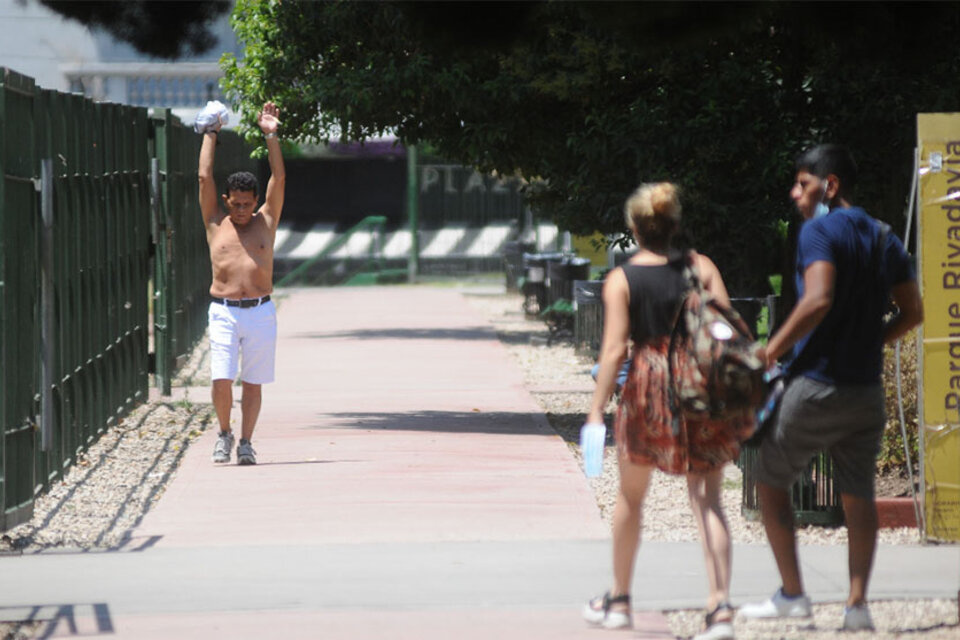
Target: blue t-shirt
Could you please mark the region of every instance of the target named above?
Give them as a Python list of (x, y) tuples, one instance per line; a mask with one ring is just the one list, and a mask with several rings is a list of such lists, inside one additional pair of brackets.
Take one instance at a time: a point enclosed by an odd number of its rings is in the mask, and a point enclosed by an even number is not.
[(862, 384), (879, 382), (882, 372), (884, 314), (888, 311), (890, 287), (915, 279), (913, 264), (900, 241), (892, 231), (888, 233), (882, 261), (876, 263), (873, 252), (879, 240), (880, 225), (860, 207), (833, 209), (828, 215), (808, 220), (802, 226), (798, 239), (796, 281), (798, 296), (804, 293), (803, 276), (805, 269), (814, 262), (823, 260), (833, 264), (836, 272), (833, 305), (818, 327), (795, 344), (790, 372), (816, 379), (829, 384)]

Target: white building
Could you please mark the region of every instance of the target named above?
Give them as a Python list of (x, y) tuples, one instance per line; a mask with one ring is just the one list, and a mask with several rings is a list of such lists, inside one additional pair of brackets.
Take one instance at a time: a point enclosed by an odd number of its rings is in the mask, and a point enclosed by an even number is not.
[[(170, 61), (152, 58), (136, 51), (131, 45), (117, 40), (105, 30), (93, 29), (63, 17), (35, 0), (0, 0), (0, 66), (34, 78), (42, 88), (82, 93), (96, 100), (143, 106), (173, 108), (186, 121), (191, 121), (197, 110), (211, 99), (224, 100), (218, 83), (223, 74), (217, 62), (223, 53), (231, 52), (239, 56), (240, 49), (229, 25), (229, 12), (210, 26), (218, 41), (206, 54)], [(232, 116), (231, 125), (238, 119)]]

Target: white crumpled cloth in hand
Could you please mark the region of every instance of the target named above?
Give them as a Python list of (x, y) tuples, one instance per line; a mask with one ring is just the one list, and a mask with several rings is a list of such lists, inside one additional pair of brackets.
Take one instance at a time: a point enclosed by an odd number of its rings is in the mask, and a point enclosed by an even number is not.
[(204, 108), (197, 114), (194, 127), (197, 133), (202, 133), (212, 130), (217, 130), (221, 127), (229, 122), (229, 118), (226, 106), (217, 100), (208, 102)]

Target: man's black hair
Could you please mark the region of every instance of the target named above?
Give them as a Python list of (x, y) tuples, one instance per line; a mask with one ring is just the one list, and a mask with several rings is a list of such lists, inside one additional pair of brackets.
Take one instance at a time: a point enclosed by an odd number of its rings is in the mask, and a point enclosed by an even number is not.
[(857, 182), (858, 172), (856, 164), (849, 150), (845, 146), (834, 144), (823, 144), (804, 151), (796, 160), (796, 172), (805, 171), (822, 179), (832, 174), (838, 177), (840, 181), (840, 192), (845, 195), (851, 195)]
[(256, 177), (252, 173), (245, 171), (232, 173), (227, 179), (226, 186), (226, 195), (231, 191), (252, 191), (256, 197), (258, 194), (258, 183)]

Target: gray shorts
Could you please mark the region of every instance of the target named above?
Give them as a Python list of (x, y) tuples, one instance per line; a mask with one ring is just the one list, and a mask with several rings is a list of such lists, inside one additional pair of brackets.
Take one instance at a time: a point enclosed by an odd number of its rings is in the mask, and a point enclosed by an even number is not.
[(790, 381), (783, 397), (776, 424), (762, 442), (757, 463), (757, 481), (769, 486), (788, 489), (806, 469), (813, 457), (821, 451), (828, 451), (835, 464), (835, 483), (840, 492), (867, 498), (873, 498), (876, 462), (885, 423), (884, 392), (882, 385), (863, 385), (835, 386), (801, 376)]

